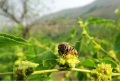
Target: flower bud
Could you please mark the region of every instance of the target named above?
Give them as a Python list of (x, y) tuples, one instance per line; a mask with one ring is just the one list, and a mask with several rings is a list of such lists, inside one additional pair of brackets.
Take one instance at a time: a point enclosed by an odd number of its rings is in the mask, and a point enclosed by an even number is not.
[(111, 50), (108, 52), (111, 57), (116, 58), (116, 55), (114, 51), (112, 50)]
[(101, 45), (97, 44), (93, 47), (98, 51), (99, 51), (101, 47)]
[(16, 54), (18, 57), (23, 57), (25, 55), (21, 52), (20, 52)]
[(115, 12), (116, 14), (120, 15), (120, 9), (116, 9)]
[(82, 33), (84, 35), (88, 34), (86, 33), (88, 32), (84, 30)]
[(81, 19), (79, 22), (78, 20), (78, 24), (82, 27), (81, 28), (85, 27), (85, 25), (83, 21)]

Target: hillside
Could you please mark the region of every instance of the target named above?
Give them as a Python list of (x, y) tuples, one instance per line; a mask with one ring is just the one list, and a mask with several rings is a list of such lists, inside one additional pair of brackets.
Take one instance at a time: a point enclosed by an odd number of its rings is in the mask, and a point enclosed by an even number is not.
[[(41, 33), (46, 32), (49, 34), (47, 35), (51, 34), (53, 36), (59, 32), (64, 33), (67, 31), (68, 32), (69, 32), (71, 27), (75, 24), (77, 23), (77, 18), (80, 17), (84, 19), (86, 19), (90, 17), (101, 17), (109, 19), (116, 19), (120, 17), (115, 14), (115, 9), (120, 7), (120, 0), (97, 0), (92, 3), (83, 7), (76, 8), (63, 10), (59, 12), (47, 15), (41, 18), (39, 22), (38, 20), (38, 23), (34, 28), (33, 30), (35, 30), (35, 32), (39, 32), (38, 31)], [(42, 29), (39, 31), (38, 28)]]
[(44, 17), (41, 18), (47, 20), (55, 19), (64, 18), (62, 19), (67, 18), (75, 18), (79, 16), (81, 16), (83, 18), (91, 17), (92, 16), (96, 16), (108, 18), (117, 18), (117, 17), (114, 13), (115, 9), (119, 7), (120, 7), (120, 0), (96, 0), (96, 1), (86, 6), (77, 8), (63, 10), (59, 12), (44, 16)]

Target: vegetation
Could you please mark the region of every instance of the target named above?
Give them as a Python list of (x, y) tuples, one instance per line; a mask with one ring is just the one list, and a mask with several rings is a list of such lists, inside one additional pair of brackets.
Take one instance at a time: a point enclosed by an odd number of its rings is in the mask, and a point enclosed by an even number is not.
[[(41, 35), (41, 33), (31, 34), (33, 33), (29, 32), (28, 31), (27, 38), (22, 36), (23, 35), (21, 28), (23, 28), (23, 24), (17, 24), (17, 28), (12, 28), (9, 30), (3, 30), (0, 34), (0, 68), (1, 66), (0, 73), (0, 80), (7, 80), (28, 81), (32, 81), (37, 80), (35, 81), (41, 80), (39, 81), (50, 80), (78, 80), (83, 81), (94, 80), (101, 81), (116, 80), (120, 80), (120, 27), (120, 20), (118, 19), (108, 19), (97, 17), (91, 17), (84, 20), (80, 18), (78, 18), (78, 23), (76, 23), (72, 28), (69, 28), (71, 32), (61, 33), (57, 35), (53, 35), (47, 34)], [(62, 51), (59, 45), (64, 42), (66, 42), (66, 43), (65, 47), (62, 47)], [(120, 9), (117, 9), (116, 12), (117, 15), (120, 16)], [(63, 26), (62, 29), (64, 29)], [(2, 7), (5, 8), (7, 7)], [(57, 21), (52, 21), (55, 22)]]

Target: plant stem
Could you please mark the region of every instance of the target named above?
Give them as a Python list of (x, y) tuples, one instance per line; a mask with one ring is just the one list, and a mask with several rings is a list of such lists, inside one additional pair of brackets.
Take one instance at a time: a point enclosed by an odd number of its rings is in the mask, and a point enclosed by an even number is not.
[(49, 69), (51, 70), (46, 70), (36, 71), (31, 74), (32, 75), (40, 74), (43, 73), (54, 72), (58, 72), (60, 70), (58, 69)]
[(116, 76), (120, 76), (120, 73), (114, 73), (111, 75)]
[(0, 75), (10, 75), (14, 73), (12, 72), (8, 72), (4, 73), (0, 73)]
[[(73, 68), (58, 68), (60, 69), (55, 69), (43, 70), (33, 72), (31, 75), (33, 75), (45, 73), (53, 72), (66, 71), (73, 71), (86, 72), (90, 72), (92, 71), (83, 69)], [(0, 75), (10, 75), (14, 73), (12, 72), (9, 72), (5, 73), (0, 73)]]
[[(58, 68), (60, 69), (56, 69), (42, 70), (33, 72), (31, 75), (33, 75), (45, 73), (53, 72), (66, 71), (75, 71), (82, 72), (91, 73), (92, 71), (84, 69), (74, 68)], [(6, 73), (0, 73), (0, 76), (5, 75), (10, 75), (14, 73), (12, 72), (8, 72)], [(120, 73), (113, 73), (113, 76), (120, 76)]]
[[(104, 53), (109, 55), (109, 54), (105, 49), (101, 47), (100, 50), (104, 52)], [(91, 37), (87, 32), (86, 36), (87, 36), (90, 41)], [(93, 38), (92, 42), (96, 45), (98, 44)]]
[(85, 72), (90, 72), (88, 73), (92, 72), (90, 70), (82, 69), (75, 68), (71, 68), (70, 71), (74, 71)]
[(63, 68), (59, 69), (54, 69), (46, 70), (36, 71), (31, 74), (32, 75), (34, 75), (44, 73), (54, 72), (63, 71), (73, 71), (86, 72), (92, 72), (89, 70), (82, 69), (74, 68)]
[[(95, 45), (99, 44), (93, 39), (91, 40), (92, 37), (89, 35), (86, 29), (87, 26), (85, 25), (84, 24), (82, 28), (84, 29), (82, 30), (86, 32), (86, 37), (94, 43), (94, 45)], [(119, 60), (118, 59), (111, 56), (109, 54), (102, 46), (100, 49), (103, 53), (105, 53), (106, 54), (113, 59), (117, 62), (119, 63)]]

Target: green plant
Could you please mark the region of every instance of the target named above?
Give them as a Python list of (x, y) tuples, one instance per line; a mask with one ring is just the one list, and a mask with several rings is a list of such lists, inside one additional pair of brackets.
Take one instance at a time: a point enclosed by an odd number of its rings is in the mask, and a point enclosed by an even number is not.
[[(75, 25), (70, 35), (67, 39), (64, 40), (68, 43), (69, 43), (74, 40), (74, 47), (69, 47), (68, 51), (65, 47), (66, 51), (62, 53), (58, 53), (58, 47), (59, 43), (44, 39), (40, 39), (36, 37), (31, 37), (27, 41), (21, 38), (6, 34), (0, 34), (0, 43), (1, 53), (2, 53), (7, 50), (7, 47), (14, 48), (9, 51), (9, 48), (8, 51), (12, 53), (15, 57), (14, 61), (13, 59), (14, 65), (13, 64), (7, 67), (14, 66), (14, 70), (9, 70), (14, 72), (0, 73), (0, 76), (5, 75), (13, 75), (14, 77), (15, 78), (11, 80), (50, 80), (50, 77), (51, 73), (55, 72), (66, 71), (70, 71), (65, 75), (64, 80), (65, 78), (70, 80), (69, 76), (72, 74), (77, 77), (78, 80), (119, 80), (120, 72), (120, 63), (119, 59), (120, 49), (119, 43), (120, 45), (120, 33), (116, 32), (117, 34), (113, 36), (116, 38), (112, 39), (108, 37), (104, 39), (100, 39), (99, 37), (92, 36), (93, 33), (90, 32), (90, 29), (91, 25), (100, 25), (111, 26), (111, 24), (113, 24), (116, 22), (113, 20), (109, 20), (101, 18), (90, 18), (85, 21), (84, 21), (80, 19), (78, 23), (80, 25)], [(77, 30), (79, 26), (82, 31), (80, 35), (77, 34)], [(3, 59), (3, 63), (5, 61), (4, 57), (1, 57), (1, 62)], [(112, 28), (116, 29), (114, 25), (110, 28)], [(73, 52), (72, 51), (72, 50), (76, 50), (78, 52)], [(108, 36), (110, 34), (106, 33), (107, 37)], [(18, 45), (24, 45), (22, 46), (16, 46)], [(77, 53), (78, 57), (77, 58), (76, 54)], [(117, 30), (120, 30), (118, 27)], [(1, 68), (2, 66), (4, 70), (4, 68), (2, 65)], [(74, 73), (71, 72), (74, 71)], [(113, 43), (110, 42), (115, 42)]]

